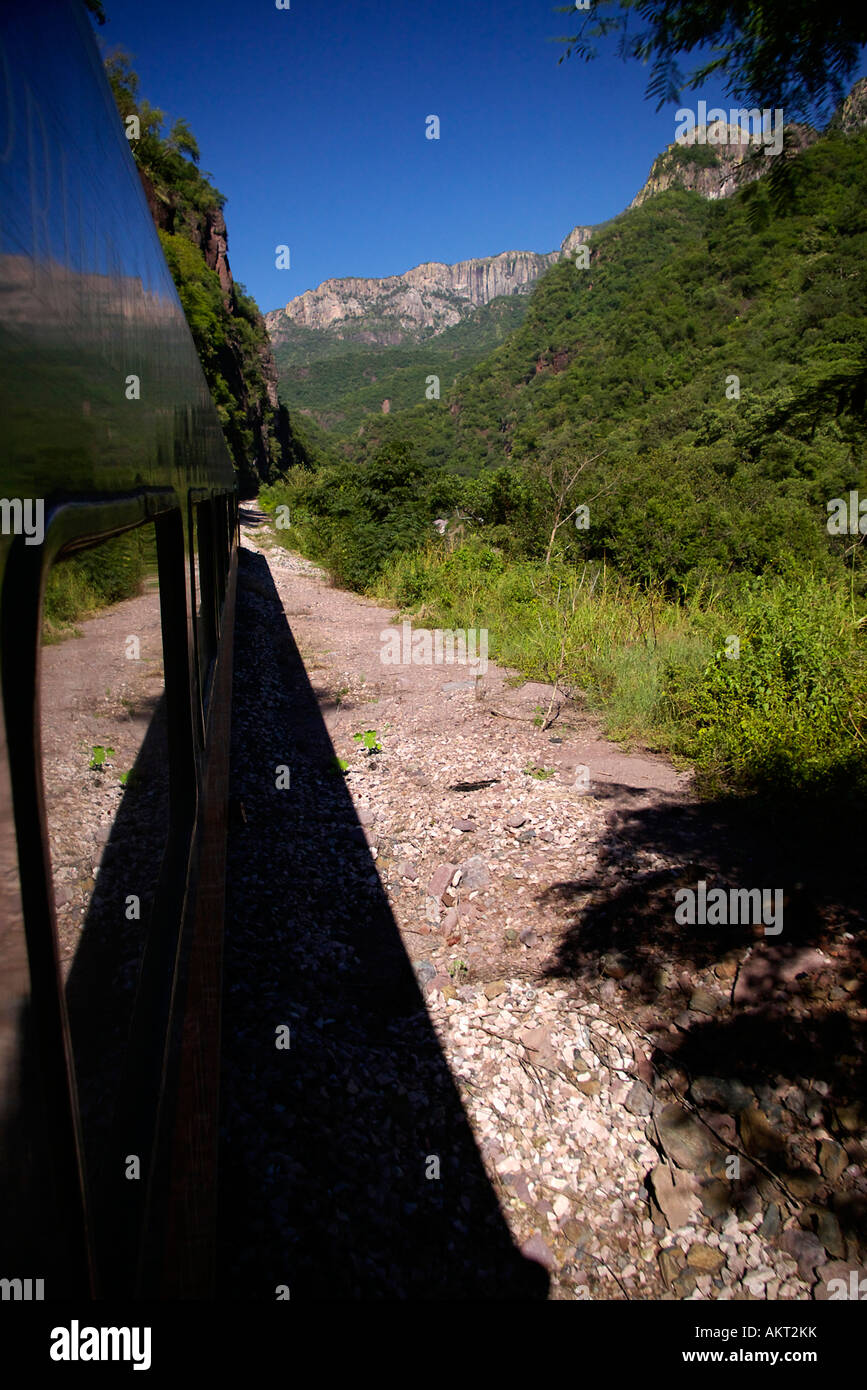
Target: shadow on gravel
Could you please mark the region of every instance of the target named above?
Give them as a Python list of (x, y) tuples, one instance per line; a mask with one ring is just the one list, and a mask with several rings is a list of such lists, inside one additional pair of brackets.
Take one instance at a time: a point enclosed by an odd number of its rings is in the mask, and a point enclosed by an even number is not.
[[(219, 1297), (226, 1299), (545, 1298), (548, 1280), (541, 1266), (521, 1258), (510, 1238), (409, 963), (311, 687), (264, 558), (241, 551), (233, 702), (232, 781), (224, 984)], [(370, 764), (386, 776), (387, 753)], [(289, 787), (279, 788), (280, 768), (289, 768)]]
[[(807, 1095), (807, 1108), (847, 1152), (849, 1163), (867, 1164), (867, 1026), (867, 937), (864, 912), (863, 821), (856, 808), (834, 801), (784, 805), (745, 799), (683, 805), (665, 799), (647, 806), (645, 795), (620, 786), (600, 792), (612, 802), (597, 874), (553, 885), (540, 896), (561, 906), (565, 929), (546, 975), (596, 981), (612, 1007), (635, 1010), (648, 1038), (648, 1057), (657, 1073), (673, 1077), (683, 1091), (698, 1077), (715, 1077), (752, 1086), (773, 1126), (790, 1127), (772, 1090), (795, 1086)], [(676, 890), (696, 887), (700, 879), (712, 887), (783, 889), (783, 931), (766, 937), (762, 925), (688, 925), (675, 922)], [(768, 1134), (749, 1150), (784, 1177), (795, 1175), (802, 1199), (833, 1204), (845, 1235), (854, 1235), (867, 1249), (867, 1200), (863, 1195), (832, 1193), (801, 1166), (817, 1152), (808, 1120), (795, 1096), (791, 1111), (806, 1140), (785, 1153)], [(699, 971), (717, 996), (717, 1011), (689, 1008)], [(660, 867), (633, 859), (639, 853), (677, 861), (682, 868)], [(726, 1110), (724, 1088), (717, 1109)]]

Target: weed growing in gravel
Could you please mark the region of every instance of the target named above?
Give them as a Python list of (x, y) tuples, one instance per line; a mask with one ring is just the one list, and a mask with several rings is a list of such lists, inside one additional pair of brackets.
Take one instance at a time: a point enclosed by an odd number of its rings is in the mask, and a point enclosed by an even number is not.
[(362, 732), (356, 732), (353, 736), (356, 742), (360, 742), (365, 749), (368, 755), (381, 752), (382, 750), (382, 744), (376, 730), (367, 730)]
[(332, 759), (328, 769), (333, 773), (339, 775), (345, 774), (348, 769), (348, 762), (340, 757), (335, 755)]
[(113, 748), (100, 745), (92, 746), (92, 752), (89, 767), (90, 770), (101, 770), (106, 763), (114, 756), (115, 751)]
[(540, 780), (547, 780), (555, 775), (557, 769), (551, 768), (546, 768), (542, 766), (537, 766), (533, 764), (528, 764), (523, 771), (528, 775)]
[(460, 959), (454, 959), (448, 966), (448, 973), (456, 983), (459, 983), (469, 975), (469, 969), (466, 963)]

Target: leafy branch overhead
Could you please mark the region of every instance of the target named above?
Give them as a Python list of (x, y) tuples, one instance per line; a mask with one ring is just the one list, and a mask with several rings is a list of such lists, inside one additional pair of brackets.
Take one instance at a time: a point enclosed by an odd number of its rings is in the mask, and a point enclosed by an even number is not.
[[(616, 36), (618, 56), (651, 66), (646, 96), (656, 99), (657, 109), (680, 98), (684, 88), (695, 89), (710, 79), (723, 79), (726, 92), (753, 105), (784, 108), (787, 120), (825, 109), (830, 101), (838, 101), (857, 64), (861, 46), (867, 43), (867, 7), (844, 0), (817, 3), (811, 0), (681, 0), (594, 0), (587, 13), (570, 6), (559, 6), (555, 12), (582, 17), (577, 33), (556, 40), (566, 45), (565, 59), (573, 55), (587, 62), (599, 56), (598, 40)], [(681, 54), (701, 53), (699, 65), (686, 76), (680, 66)]]

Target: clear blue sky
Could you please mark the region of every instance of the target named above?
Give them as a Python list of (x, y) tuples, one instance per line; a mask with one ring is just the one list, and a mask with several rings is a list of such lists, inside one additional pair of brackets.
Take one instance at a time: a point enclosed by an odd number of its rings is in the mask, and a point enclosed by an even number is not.
[[(587, 65), (571, 59), (557, 66), (562, 47), (548, 40), (576, 27), (547, 0), (297, 0), (285, 11), (268, 0), (105, 0), (107, 24), (96, 31), (107, 47), (122, 46), (132, 54), (144, 96), (171, 118), (185, 116), (200, 143), (202, 168), (225, 195), (230, 265), (266, 312), (330, 277), (394, 275), (427, 260), (451, 262), (512, 249), (551, 251), (574, 225), (599, 223), (624, 209), (645, 179), (655, 155), (675, 137), (674, 104), (658, 113), (644, 95), (648, 70), (611, 56)], [(685, 95), (687, 107), (704, 96), (711, 105), (732, 106), (720, 88)], [(440, 116), (441, 139), (425, 139), (425, 117)], [(291, 269), (275, 269), (275, 247), (290, 246)]]

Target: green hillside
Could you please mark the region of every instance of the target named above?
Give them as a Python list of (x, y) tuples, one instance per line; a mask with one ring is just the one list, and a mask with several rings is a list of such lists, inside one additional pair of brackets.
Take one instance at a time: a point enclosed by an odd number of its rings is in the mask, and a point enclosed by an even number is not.
[(475, 310), (460, 323), (420, 344), (391, 347), (341, 341), (326, 332), (299, 326), (287, 320), (273, 349), (279, 374), (281, 398), (292, 411), (309, 412), (325, 428), (337, 436), (353, 435), (367, 415), (381, 413), (382, 400), (389, 399), (392, 411), (406, 410), (426, 398), (428, 376), (438, 376), (440, 393), (444, 395), (458, 377), (505, 340), (524, 318), (529, 303), (527, 295), (502, 296)]

